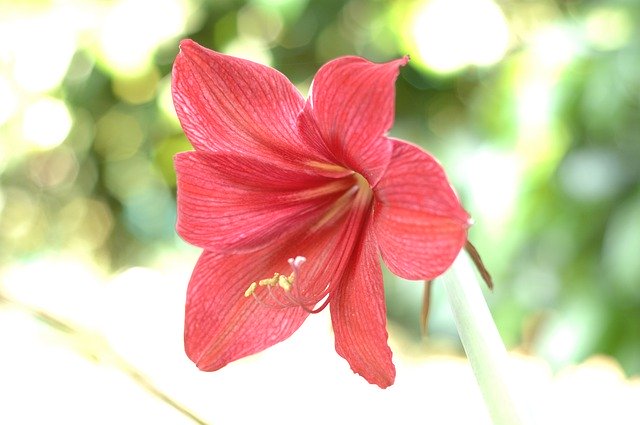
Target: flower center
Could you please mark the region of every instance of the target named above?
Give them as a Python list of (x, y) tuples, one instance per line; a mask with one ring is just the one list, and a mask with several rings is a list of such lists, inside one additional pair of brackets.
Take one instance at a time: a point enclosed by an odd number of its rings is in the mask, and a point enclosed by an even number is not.
[(354, 176), (356, 180), (357, 188), (359, 194), (368, 200), (372, 197), (373, 192), (369, 183), (360, 173), (354, 172)]
[[(319, 261), (323, 264), (313, 264), (304, 276), (301, 275), (301, 266), (307, 261), (306, 257), (298, 256), (287, 259), (292, 271), (288, 275), (276, 272), (271, 276), (251, 283), (244, 293), (245, 298), (253, 297), (255, 301), (267, 307), (280, 309), (292, 307), (299, 307), (310, 313), (316, 313), (324, 309), (329, 303), (332, 292), (339, 283), (361, 228), (362, 221), (370, 207), (373, 193), (368, 181), (357, 172), (342, 169), (346, 174), (336, 179), (323, 188), (334, 187), (344, 191), (325, 212), (315, 224), (305, 231), (306, 237), (320, 238), (316, 242), (327, 245), (322, 249), (320, 256), (312, 261)], [(307, 253), (318, 257), (318, 253)], [(325, 280), (330, 275), (329, 281)]]
[(363, 176), (356, 172), (352, 172), (347, 176), (339, 180), (349, 182), (347, 185), (348, 189), (341, 196), (326, 212), (309, 231), (314, 232), (322, 227), (326, 226), (340, 218), (342, 214), (348, 211), (349, 207), (357, 203), (368, 203), (373, 196), (373, 192), (368, 182)]
[[(300, 274), (300, 269), (306, 258), (302, 256), (297, 256), (294, 258), (290, 258), (288, 262), (292, 270), (288, 276), (277, 272), (271, 277), (252, 282), (243, 295), (247, 298), (251, 296), (258, 302), (268, 307), (273, 308), (301, 307), (310, 313), (315, 313), (325, 308), (325, 303), (320, 308), (314, 309), (316, 302), (304, 299), (301, 295), (300, 290), (295, 283)], [(326, 298), (326, 294), (321, 298)]]
[(278, 286), (286, 292), (290, 291), (295, 280), (297, 272), (299, 272), (300, 266), (306, 261), (306, 257), (298, 256), (297, 257), (288, 259), (288, 262), (292, 268), (292, 271), (289, 276), (282, 275), (276, 272), (271, 278), (263, 279), (257, 282), (252, 282), (247, 290), (245, 291), (244, 296), (247, 297), (254, 295), (257, 287), (274, 287)]

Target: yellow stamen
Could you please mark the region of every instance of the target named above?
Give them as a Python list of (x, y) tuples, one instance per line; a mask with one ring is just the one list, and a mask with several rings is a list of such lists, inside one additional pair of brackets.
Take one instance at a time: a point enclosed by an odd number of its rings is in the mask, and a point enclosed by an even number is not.
[(290, 292), (292, 289), (301, 265), (306, 261), (306, 257), (298, 256), (297, 257), (288, 259), (288, 262), (292, 269), (292, 271), (289, 276), (283, 275), (277, 272), (274, 273), (273, 277), (260, 280), (256, 282), (252, 282), (249, 287), (244, 293), (245, 297), (253, 296), (260, 301), (260, 297), (255, 292), (258, 287), (267, 287), (269, 296), (276, 300), (273, 295), (270, 287), (279, 286), (285, 292)]
[(251, 296), (254, 293), (257, 286), (257, 282), (253, 282), (247, 290), (245, 291), (244, 296), (247, 297)]
[(293, 281), (293, 279), (290, 279), (283, 275), (280, 275), (278, 280), (278, 284), (285, 292), (289, 292), (291, 289)]
[(272, 278), (263, 279), (258, 282), (259, 286), (275, 286), (280, 276), (279, 273), (276, 272)]

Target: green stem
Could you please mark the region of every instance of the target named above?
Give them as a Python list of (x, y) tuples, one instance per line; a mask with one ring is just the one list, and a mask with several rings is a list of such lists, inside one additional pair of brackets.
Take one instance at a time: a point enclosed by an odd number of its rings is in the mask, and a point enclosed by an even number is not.
[(484, 299), (476, 274), (466, 253), (462, 251), (452, 266), (441, 278), (444, 281), (459, 335), (494, 424), (499, 425), (511, 425), (532, 424), (531, 419), (526, 411), (523, 399), (518, 397), (511, 379), (509, 364), (506, 350)]

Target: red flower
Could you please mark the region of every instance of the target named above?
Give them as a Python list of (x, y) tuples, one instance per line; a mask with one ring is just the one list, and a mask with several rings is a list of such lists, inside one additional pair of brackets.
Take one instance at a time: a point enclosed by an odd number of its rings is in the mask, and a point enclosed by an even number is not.
[(189, 40), (184, 40), (173, 69), (173, 100), (183, 128), (195, 151), (180, 153), (175, 158), (178, 189), (178, 233), (188, 242), (204, 249), (191, 278), (186, 299), (185, 351), (201, 370), (214, 371), (237, 359), (256, 353), (289, 337), (310, 314), (330, 305), (336, 350), (365, 379), (384, 388), (394, 383), (395, 371), (387, 341), (386, 314), (379, 254), (392, 272), (406, 279), (432, 279), (447, 269), (466, 242), (469, 219), (436, 160), (417, 146), (386, 136), (394, 120), (394, 82), (407, 57), (379, 65), (357, 57), (344, 57), (331, 61), (318, 71), (307, 101), (283, 75), (271, 68), (208, 50)]

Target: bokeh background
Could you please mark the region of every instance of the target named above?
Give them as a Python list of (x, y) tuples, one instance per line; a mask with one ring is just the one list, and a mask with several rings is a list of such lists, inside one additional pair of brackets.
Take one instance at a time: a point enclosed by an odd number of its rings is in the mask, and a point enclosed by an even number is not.
[[(411, 60), (398, 77), (394, 135), (417, 143), (439, 157), (475, 223), (469, 234), (494, 277), (496, 289), (486, 295), (502, 337), (526, 369), (565, 396), (577, 390), (576, 405), (589, 405), (589, 394), (613, 415), (640, 396), (640, 93), (640, 2), (633, 0), (500, 0), (247, 0), (5, 0), (0, 2), (0, 399), (2, 423), (40, 423), (45, 418), (72, 423), (244, 423), (253, 413), (263, 420), (293, 423), (301, 416), (324, 424), (331, 415), (323, 410), (347, 401), (355, 418), (364, 413), (353, 406), (376, 404), (370, 423), (383, 423), (399, 415), (455, 421), (455, 415), (474, 415), (482, 409), (460, 347), (442, 288), (435, 286), (428, 338), (420, 334), (421, 285), (386, 276), (392, 346), (405, 376), (387, 393), (374, 390), (356, 377), (352, 384), (349, 368), (334, 354), (326, 317), (282, 345), (215, 374), (195, 373), (181, 351), (182, 308), (187, 279), (199, 252), (175, 236), (175, 178), (171, 156), (190, 147), (180, 129), (170, 98), (170, 72), (180, 39), (189, 37), (210, 48), (274, 66), (306, 93), (316, 69), (339, 55), (356, 54), (381, 62), (409, 53)], [(557, 378), (594, 366), (597, 371), (565, 389)], [(624, 386), (635, 389), (634, 397), (618, 397)], [(611, 406), (592, 387), (609, 393)], [(402, 386), (412, 389), (413, 397), (402, 397)], [(456, 411), (459, 402), (477, 406)]]

